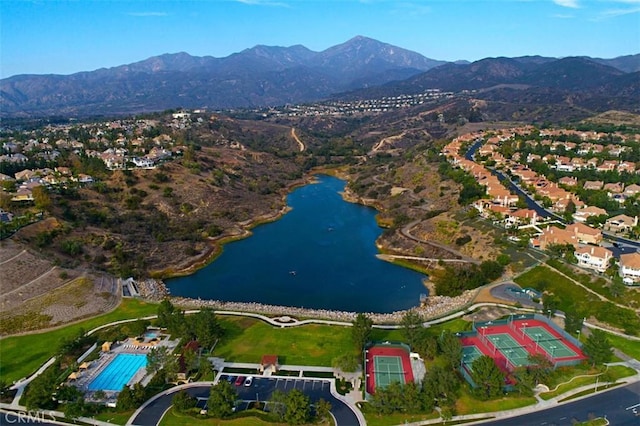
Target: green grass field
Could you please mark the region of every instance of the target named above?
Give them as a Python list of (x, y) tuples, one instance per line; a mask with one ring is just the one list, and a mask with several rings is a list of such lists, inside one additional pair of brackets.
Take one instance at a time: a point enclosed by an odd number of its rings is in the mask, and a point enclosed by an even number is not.
[(603, 301), (596, 296), (555, 271), (543, 266), (538, 266), (517, 277), (513, 280), (522, 287), (531, 287), (541, 291), (547, 291), (554, 294), (555, 298), (559, 301), (559, 309), (565, 312), (576, 312), (587, 317), (593, 315), (600, 321), (607, 323), (613, 326), (624, 330), (629, 334), (638, 334), (640, 330), (640, 319), (633, 309), (622, 309), (610, 302)]
[[(256, 416), (249, 416), (225, 420), (209, 418), (197, 418), (189, 415), (178, 413), (174, 409), (170, 409), (165, 415), (160, 423), (161, 426), (188, 426), (192, 425), (213, 426), (283, 426), (287, 425), (286, 423), (272, 422), (264, 420), (258, 416), (266, 414), (262, 412), (256, 412)], [(333, 421), (330, 422), (327, 421), (319, 423), (314, 423), (314, 425), (321, 426), (325, 426), (334, 425)]]
[(56, 353), (62, 340), (76, 335), (80, 329), (87, 331), (100, 325), (120, 320), (141, 317), (155, 314), (157, 310), (157, 305), (143, 302), (133, 299), (124, 299), (118, 308), (110, 313), (47, 332), (17, 336), (6, 337), (0, 340), (0, 378), (10, 383), (31, 374)]
[(214, 351), (214, 355), (239, 362), (259, 362), (263, 354), (278, 354), (281, 364), (331, 366), (334, 358), (346, 353), (354, 352), (350, 327), (346, 327), (322, 325), (308, 325), (290, 328), (277, 328), (255, 319), (243, 317), (222, 317), (222, 321), (227, 334)]

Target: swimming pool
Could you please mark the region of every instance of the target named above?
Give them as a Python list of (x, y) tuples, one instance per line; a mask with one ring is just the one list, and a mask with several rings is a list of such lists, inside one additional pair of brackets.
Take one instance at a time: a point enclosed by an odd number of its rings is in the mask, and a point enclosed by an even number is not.
[(123, 386), (127, 384), (140, 368), (146, 367), (147, 361), (146, 355), (130, 354), (118, 354), (94, 380), (89, 384), (88, 389), (93, 390), (122, 391)]

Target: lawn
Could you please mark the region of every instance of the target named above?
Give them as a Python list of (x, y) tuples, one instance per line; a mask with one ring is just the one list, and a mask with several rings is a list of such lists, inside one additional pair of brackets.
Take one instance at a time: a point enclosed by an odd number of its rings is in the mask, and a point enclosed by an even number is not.
[(590, 316), (595, 316), (598, 320), (624, 330), (630, 334), (637, 334), (640, 329), (640, 319), (634, 310), (621, 308), (610, 302), (601, 301), (599, 297), (579, 286), (557, 272), (543, 266), (538, 266), (514, 279), (522, 288), (531, 287), (541, 291), (546, 291), (554, 294), (559, 303), (559, 309), (565, 312), (575, 312), (581, 315)]
[[(270, 422), (257, 417), (266, 413), (257, 411), (256, 416), (249, 416), (236, 418), (227, 420), (223, 420), (210, 418), (197, 418), (192, 416), (179, 413), (172, 408), (165, 415), (159, 424), (162, 426), (188, 426), (192, 425), (213, 426), (285, 426), (288, 424), (284, 423)], [(318, 426), (323, 426), (334, 425), (333, 421), (329, 422), (326, 421), (321, 423), (314, 423)], [(246, 415), (247, 413), (241, 413)]]
[(241, 317), (229, 318), (220, 318), (227, 334), (213, 352), (216, 356), (237, 362), (246, 362), (259, 363), (263, 354), (277, 354), (281, 364), (325, 366), (331, 366), (334, 358), (349, 352), (355, 352), (351, 337), (351, 327), (320, 325), (307, 325), (298, 327), (286, 328), (273, 327), (261, 321), (250, 318)]
[(607, 333), (607, 337), (612, 346), (618, 349), (627, 355), (632, 357), (640, 361), (640, 342), (631, 340), (615, 335)]
[(31, 374), (56, 353), (62, 340), (76, 335), (82, 329), (87, 331), (100, 325), (120, 320), (141, 317), (155, 314), (157, 310), (157, 305), (143, 302), (133, 299), (123, 299), (118, 308), (111, 312), (94, 318), (47, 332), (17, 336), (6, 337), (0, 340), (0, 378), (10, 383)]
[(511, 396), (485, 401), (481, 401), (471, 396), (467, 387), (464, 387), (460, 397), (456, 402), (456, 411), (457, 415), (461, 415), (483, 413), (487, 413), (515, 409), (535, 404), (537, 400), (533, 397)]
[(386, 426), (399, 425), (408, 422), (417, 422), (425, 420), (436, 419), (440, 417), (439, 413), (435, 411), (431, 413), (419, 414), (409, 414), (401, 413), (385, 414), (385, 415), (373, 413), (371, 410), (363, 409), (363, 413), (368, 426)]
[[(567, 380), (558, 386), (558, 387), (555, 391), (541, 393), (540, 396), (542, 399), (547, 400), (560, 395), (573, 389), (583, 386), (596, 383), (596, 378), (600, 372), (592, 370), (586, 373), (590, 375), (586, 377), (578, 377), (574, 379), (564, 376), (562, 378)], [(614, 366), (609, 368), (607, 370), (615, 381), (634, 375), (636, 372), (631, 368), (623, 366)], [(569, 369), (568, 372), (573, 372), (573, 376), (579, 376), (581, 372), (573, 369)]]

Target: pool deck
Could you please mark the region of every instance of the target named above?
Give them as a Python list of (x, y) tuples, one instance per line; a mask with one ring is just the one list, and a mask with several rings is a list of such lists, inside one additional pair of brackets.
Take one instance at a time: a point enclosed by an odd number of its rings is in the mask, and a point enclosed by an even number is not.
[[(76, 378), (68, 381), (68, 384), (76, 387), (85, 393), (87, 399), (93, 400), (93, 396), (97, 390), (89, 390), (89, 386), (97, 376), (99, 376), (116, 357), (121, 354), (146, 355), (153, 347), (165, 347), (171, 352), (175, 349), (179, 342), (176, 340), (169, 340), (169, 335), (161, 335), (157, 340), (145, 339), (142, 341), (131, 338), (121, 342), (114, 342), (109, 351), (104, 351), (100, 352), (99, 358), (89, 362), (88, 368), (75, 372)], [(147, 374), (146, 369), (139, 369), (127, 383), (130, 386), (136, 383), (140, 382), (144, 384), (151, 380), (152, 376)], [(107, 402), (115, 402), (118, 392), (114, 391), (104, 390), (106, 396)]]

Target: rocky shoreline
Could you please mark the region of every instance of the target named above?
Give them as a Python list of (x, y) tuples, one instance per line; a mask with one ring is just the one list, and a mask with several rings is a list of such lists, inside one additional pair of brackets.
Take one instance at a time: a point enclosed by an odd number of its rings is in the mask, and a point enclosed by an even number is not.
[[(158, 301), (168, 296), (174, 305), (184, 309), (199, 309), (207, 307), (216, 310), (224, 310), (256, 313), (276, 317), (285, 315), (299, 318), (310, 318), (348, 322), (352, 322), (358, 313), (354, 312), (340, 311), (321, 309), (314, 309), (265, 304), (253, 302), (228, 302), (216, 300), (208, 300), (179, 297), (171, 297), (163, 281), (150, 279), (137, 283), (141, 296), (149, 300)], [(425, 320), (437, 318), (462, 308), (470, 303), (478, 291), (470, 290), (457, 297), (437, 296), (429, 296), (422, 306), (409, 309), (419, 313)], [(407, 310), (403, 310), (390, 313), (365, 313), (376, 324), (398, 324)]]

